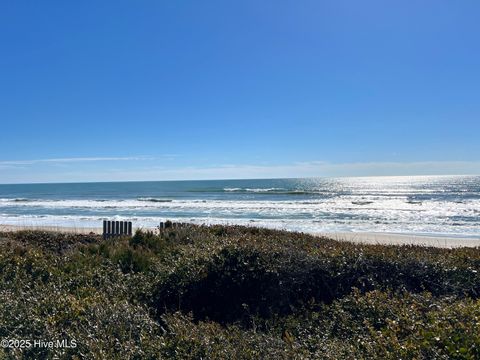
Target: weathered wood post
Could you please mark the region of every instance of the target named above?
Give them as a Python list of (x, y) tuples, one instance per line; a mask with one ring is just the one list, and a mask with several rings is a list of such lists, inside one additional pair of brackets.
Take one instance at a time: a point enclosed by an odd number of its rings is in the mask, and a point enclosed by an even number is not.
[(107, 221), (105, 220), (103, 220), (103, 238), (105, 241), (107, 234), (106, 236), (107, 232)]
[(111, 233), (111, 221), (107, 221), (107, 230), (105, 236), (105, 238), (109, 238), (109, 237)]
[(123, 236), (127, 235), (128, 236), (132, 236), (132, 222), (126, 221), (115, 221), (103, 220), (103, 239), (107, 239), (111, 237)]

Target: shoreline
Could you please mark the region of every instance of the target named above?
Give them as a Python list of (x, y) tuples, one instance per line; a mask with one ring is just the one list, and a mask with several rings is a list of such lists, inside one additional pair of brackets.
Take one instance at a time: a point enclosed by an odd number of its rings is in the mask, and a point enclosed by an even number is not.
[[(466, 237), (458, 237), (431, 235), (399, 234), (394, 233), (368, 232), (321, 232), (310, 234), (312, 235), (324, 237), (339, 241), (346, 241), (356, 243), (375, 245), (415, 245), (442, 248), (475, 247), (480, 247), (480, 238)], [(0, 232), (6, 232), (28, 230), (48, 231), (79, 234), (88, 234), (93, 233), (100, 236), (104, 230), (100, 227), (78, 227), (56, 226), (42, 226), (0, 225)], [(143, 227), (136, 227), (134, 230)], [(152, 230), (155, 228), (146, 228)]]

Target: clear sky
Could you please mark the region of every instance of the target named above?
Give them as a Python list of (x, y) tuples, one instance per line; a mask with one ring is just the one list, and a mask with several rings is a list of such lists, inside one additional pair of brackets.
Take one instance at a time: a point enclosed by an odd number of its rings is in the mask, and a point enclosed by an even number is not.
[(325, 176), (440, 174), (480, 174), (480, 4), (479, 0), (445, 1), (296, 0), (206, 1), (36, 1), (0, 1), (0, 183), (35, 182)]

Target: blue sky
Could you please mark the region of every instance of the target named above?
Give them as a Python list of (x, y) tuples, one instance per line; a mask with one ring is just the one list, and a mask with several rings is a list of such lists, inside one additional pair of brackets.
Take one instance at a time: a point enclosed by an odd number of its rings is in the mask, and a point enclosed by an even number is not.
[(388, 1), (116, 1), (1, 1), (0, 6), (0, 183), (35, 182), (330, 176), (440, 174), (480, 174), (480, 3), (476, 1)]

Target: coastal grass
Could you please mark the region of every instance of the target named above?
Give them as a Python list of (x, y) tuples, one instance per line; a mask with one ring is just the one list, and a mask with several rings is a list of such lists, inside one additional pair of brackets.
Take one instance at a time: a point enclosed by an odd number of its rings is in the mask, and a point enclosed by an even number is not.
[(339, 359), (480, 359), (480, 248), (445, 249), (411, 246), (362, 245), (298, 233), (237, 226), (186, 226), (154, 233), (138, 231), (132, 238), (103, 239), (96, 235), (80, 235), (35, 231), (0, 233), (0, 339), (76, 340), (76, 347), (38, 348), (0, 348), (0, 359), (100, 358), (105, 359)]

